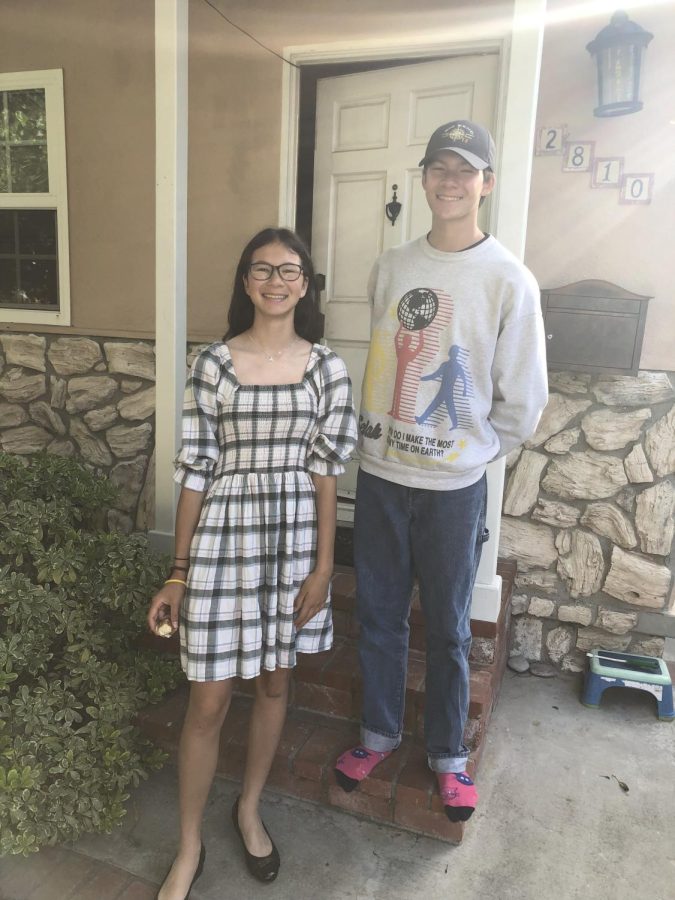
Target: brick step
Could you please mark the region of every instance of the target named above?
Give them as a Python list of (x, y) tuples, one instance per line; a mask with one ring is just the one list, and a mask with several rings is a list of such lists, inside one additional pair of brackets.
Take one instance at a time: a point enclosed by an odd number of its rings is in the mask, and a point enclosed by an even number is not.
[[(331, 650), (320, 654), (299, 654), (292, 678), (289, 707), (329, 716), (338, 719), (350, 719), (358, 723), (361, 713), (361, 675), (359, 667), (357, 642), (353, 639), (337, 638)], [(470, 676), (470, 695), (469, 720), (465, 734), (465, 742), (470, 748), (475, 744), (494, 707), (497, 692), (496, 673), (487, 668), (473, 667)], [(424, 733), (425, 677), (425, 655), (419, 651), (409, 650), (404, 723), (404, 733), (421, 739)], [(237, 679), (235, 693), (252, 696), (255, 690), (253, 681)]]
[[(361, 678), (356, 637), (341, 635), (338, 626), (333, 648), (322, 654), (300, 654), (294, 671), (289, 706), (342, 719), (359, 720), (361, 707)], [(476, 747), (485, 730), (496, 701), (508, 655), (508, 633), (512, 569), (504, 563), (501, 574), (503, 578), (502, 605), (498, 623), (472, 621), (473, 643), (472, 647), (469, 715), (464, 740), (469, 748)], [(423, 736), (426, 667), (424, 651), (410, 647), (408, 658), (404, 732), (420, 740)], [(342, 569), (336, 572), (333, 582), (334, 615), (339, 621), (340, 613), (354, 614), (354, 579), (352, 570)], [(143, 642), (165, 652), (178, 653), (177, 636), (168, 641), (147, 635)], [(423, 634), (423, 619), (418, 600), (414, 597), (411, 615)], [(236, 691), (251, 696), (255, 688), (252, 681), (238, 680)]]
[[(447, 821), (442, 809), (434, 775), (428, 770), (422, 738), (425, 670), (423, 646), (410, 648), (406, 694), (405, 736), (401, 747), (356, 790), (348, 795), (336, 785), (332, 770), (338, 754), (359, 741), (360, 679), (355, 636), (341, 629), (339, 622), (334, 647), (323, 654), (299, 655), (292, 683), (289, 712), (267, 785), (271, 790), (330, 806), (386, 824), (454, 843), (460, 843), (466, 825)], [(507, 658), (510, 602), (515, 566), (500, 565), (504, 585), (498, 623), (472, 622), (474, 647), (484, 645), (471, 665), (470, 708), (464, 739), (471, 752), (466, 770), (474, 776), (484, 747), (490, 718), (496, 702)], [(239, 680), (231, 709), (222, 732), (218, 768), (220, 775), (237, 780), (242, 779), (253, 683)], [(175, 756), (188, 696), (185, 686), (156, 706), (145, 708), (136, 719), (143, 731)], [(339, 570), (334, 579), (334, 615), (339, 621), (341, 613), (354, 616), (353, 574), (348, 570)], [(142, 642), (164, 652), (177, 653), (177, 639), (165, 640), (148, 635)], [(423, 621), (418, 601), (413, 601), (411, 623), (423, 636)]]
[[(472, 665), (493, 669), (497, 672), (504, 667), (499, 664), (506, 661), (501, 658), (507, 649), (508, 629), (510, 622), (510, 601), (516, 570), (515, 562), (499, 560), (496, 572), (502, 577), (502, 592), (500, 612), (497, 623), (471, 619), (472, 645), (470, 659)], [(339, 638), (358, 639), (358, 624), (355, 611), (355, 580), (353, 570), (342, 566), (336, 566), (332, 582), (332, 610), (336, 647), (341, 644)], [(419, 599), (418, 589), (416, 584), (412, 592), (410, 618), (410, 650), (422, 653), (426, 647), (424, 618)], [(140, 642), (161, 652), (178, 654), (179, 647), (177, 635), (167, 640), (144, 634)], [(410, 670), (413, 678), (418, 666), (412, 654)], [(348, 661), (354, 668), (358, 668), (358, 661), (354, 658)], [(324, 661), (319, 664), (324, 668)]]
[[(341, 752), (358, 742), (358, 725), (353, 721), (338, 719), (296, 708), (289, 712), (267, 784), (271, 791), (329, 806), (388, 825), (426, 835), (451, 843), (460, 843), (466, 826), (462, 823), (450, 823), (442, 810), (434, 776), (427, 767), (424, 747), (418, 742), (407, 736), (398, 751), (376, 769), (371, 777), (352, 793), (346, 793), (336, 784), (333, 773), (334, 762)], [(240, 781), (243, 776), (251, 701), (248, 696), (234, 696), (221, 736), (217, 773), (223, 777)], [(161, 703), (143, 710), (136, 719), (144, 733), (175, 758), (188, 695), (187, 688), (181, 688)], [(483, 738), (471, 753), (467, 767), (469, 774), (475, 775), (484, 743)]]
[[(497, 573), (502, 579), (502, 589), (501, 608), (499, 619), (496, 623), (471, 619), (471, 629), (473, 640), (471, 662), (490, 664), (494, 660), (495, 652), (494, 643), (499, 634), (503, 633), (516, 571), (516, 562), (509, 560), (498, 560)], [(353, 569), (343, 566), (336, 566), (332, 582), (332, 600), (334, 629), (336, 635), (354, 638), (358, 637), (359, 628), (355, 610), (356, 602), (356, 587)], [(421, 607), (417, 582), (412, 591), (409, 622), (410, 628), (410, 648), (424, 652), (426, 646), (424, 614)]]

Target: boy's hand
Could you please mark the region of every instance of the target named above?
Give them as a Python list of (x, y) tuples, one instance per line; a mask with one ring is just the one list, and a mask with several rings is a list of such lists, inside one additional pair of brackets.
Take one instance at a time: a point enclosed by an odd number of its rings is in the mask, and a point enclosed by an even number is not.
[(296, 630), (299, 630), (325, 606), (329, 590), (330, 576), (313, 571), (304, 581), (294, 603), (295, 621)]

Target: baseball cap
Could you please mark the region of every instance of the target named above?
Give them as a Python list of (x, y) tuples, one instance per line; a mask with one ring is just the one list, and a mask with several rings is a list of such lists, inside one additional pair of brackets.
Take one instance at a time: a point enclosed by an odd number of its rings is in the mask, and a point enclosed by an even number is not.
[(436, 129), (429, 140), (424, 157), (420, 161), (419, 166), (426, 166), (437, 152), (449, 150), (453, 151), (461, 156), (476, 169), (495, 168), (495, 147), (493, 139), (489, 131), (484, 127), (476, 123), (466, 120), (455, 120), (442, 125)]

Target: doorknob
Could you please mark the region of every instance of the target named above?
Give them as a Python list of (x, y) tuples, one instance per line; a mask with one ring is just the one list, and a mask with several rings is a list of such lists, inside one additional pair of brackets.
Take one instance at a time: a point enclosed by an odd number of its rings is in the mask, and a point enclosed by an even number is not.
[(397, 184), (393, 184), (392, 189), (393, 193), (391, 201), (385, 205), (385, 211), (387, 219), (391, 222), (393, 227), (402, 207), (401, 203), (398, 201), (396, 192), (398, 188)]

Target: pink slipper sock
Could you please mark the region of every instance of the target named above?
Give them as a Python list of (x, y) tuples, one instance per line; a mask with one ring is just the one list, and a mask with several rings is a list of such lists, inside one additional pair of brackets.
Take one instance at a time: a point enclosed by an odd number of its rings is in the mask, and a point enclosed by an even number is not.
[(439, 790), (447, 817), (452, 822), (467, 821), (472, 814), (478, 799), (476, 790), (473, 782), (466, 772), (460, 773), (436, 773), (439, 786)]
[(382, 752), (369, 750), (360, 744), (342, 754), (338, 759), (334, 770), (337, 783), (347, 792), (352, 792), (360, 782), (371, 774), (374, 767), (390, 756), (393, 750)]

